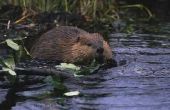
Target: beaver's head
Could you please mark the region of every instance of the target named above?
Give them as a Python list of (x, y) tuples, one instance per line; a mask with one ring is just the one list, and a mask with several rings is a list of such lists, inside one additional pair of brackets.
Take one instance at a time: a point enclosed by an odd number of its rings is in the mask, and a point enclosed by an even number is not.
[(112, 66), (116, 67), (117, 65), (116, 59), (115, 61), (113, 58), (112, 50), (109, 45), (106, 41), (103, 41), (103, 46), (104, 50), (103, 54), (104, 58), (104, 62), (108, 64), (108, 66)]
[(100, 34), (96, 33), (92, 33), (91, 35), (90, 33), (88, 34), (83, 35), (83, 34), (79, 37), (78, 38), (76, 42), (72, 47), (71, 52), (71, 57), (72, 55), (71, 59), (73, 60), (69, 61), (67, 62), (69, 62), (88, 64), (92, 61), (94, 60), (92, 59), (96, 59), (97, 62), (102, 63), (109, 61), (113, 60), (112, 59), (112, 51), (110, 47)]
[(92, 50), (93, 50), (93, 58), (94, 58), (98, 61), (100, 62), (98, 63), (102, 63), (103, 61), (103, 50), (104, 52), (103, 45), (103, 38), (100, 34), (96, 33), (91, 33), (93, 34), (86, 34), (85, 36), (81, 36), (79, 37), (79, 41), (81, 45), (88, 46), (86, 47)]

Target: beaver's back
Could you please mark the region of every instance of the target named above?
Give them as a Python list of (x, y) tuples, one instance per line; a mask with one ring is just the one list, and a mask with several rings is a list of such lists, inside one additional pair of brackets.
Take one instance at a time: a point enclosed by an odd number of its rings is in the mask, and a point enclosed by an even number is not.
[(68, 26), (59, 26), (61, 27), (57, 27), (47, 32), (40, 37), (33, 46), (31, 50), (31, 54), (33, 58), (44, 59), (52, 60), (56, 60), (63, 61), (64, 58), (63, 57), (67, 55), (67, 56), (71, 54), (72, 52), (70, 51), (72, 46), (76, 44), (74, 43), (77, 43), (77, 39), (82, 36), (88, 36), (89, 34), (89, 33), (83, 30), (76, 27)]

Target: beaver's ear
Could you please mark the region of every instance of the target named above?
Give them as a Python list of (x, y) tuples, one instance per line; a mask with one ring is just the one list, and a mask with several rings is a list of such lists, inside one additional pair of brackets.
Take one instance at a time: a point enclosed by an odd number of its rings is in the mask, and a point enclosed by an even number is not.
[(103, 36), (99, 33), (91, 33), (94, 35), (99, 36)]

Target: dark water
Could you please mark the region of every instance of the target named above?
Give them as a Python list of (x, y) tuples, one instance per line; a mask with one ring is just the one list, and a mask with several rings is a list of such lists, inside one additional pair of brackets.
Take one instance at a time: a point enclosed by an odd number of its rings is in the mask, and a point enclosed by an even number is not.
[[(13, 110), (170, 110), (170, 23), (166, 23), (162, 24), (156, 24), (155, 27), (159, 28), (159, 31), (153, 32), (137, 32), (133, 34), (129, 35), (123, 33), (119, 33), (111, 34), (110, 43), (116, 55), (116, 59), (120, 65), (118, 67), (112, 68), (102, 71), (102, 70), (95, 74), (78, 78), (81, 80), (75, 82), (70, 80), (66, 80), (65, 83), (69, 88), (69, 91), (73, 91), (78, 90), (81, 94), (80, 96), (70, 97), (48, 96), (42, 96), (46, 93), (52, 91), (51, 87), (43, 83), (39, 83), (28, 85), (22, 89), (17, 92), (14, 92), (15, 98), (11, 99), (9, 104), (5, 106), (4, 110), (11, 108), (6, 106), (11, 106)], [(7, 89), (3, 88), (4, 89), (0, 89), (0, 103), (4, 103), (7, 92)], [(149, 27), (149, 26), (154, 27), (153, 25), (145, 25)], [(44, 98), (39, 99), (36, 97), (40, 97), (40, 96)], [(17, 88), (21, 88), (20, 86)]]

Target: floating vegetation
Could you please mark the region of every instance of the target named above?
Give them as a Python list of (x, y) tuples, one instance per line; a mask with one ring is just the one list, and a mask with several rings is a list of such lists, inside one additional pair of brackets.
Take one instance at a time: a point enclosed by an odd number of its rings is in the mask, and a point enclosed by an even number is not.
[(75, 77), (78, 77), (84, 75), (88, 75), (93, 73), (99, 70), (102, 65), (98, 64), (96, 63), (98, 62), (93, 61), (90, 65), (82, 66), (82, 67), (74, 65), (75, 64), (62, 63), (59, 65), (54, 66), (59, 69), (65, 70), (74, 74)]
[(65, 96), (69, 96), (69, 97), (73, 96), (77, 96), (81, 93), (78, 91), (70, 91), (72, 92), (68, 92), (64, 93)]
[(59, 65), (54, 66), (57, 68), (63, 69), (64, 70), (65, 69), (69, 69), (75, 71), (79, 71), (80, 69), (80, 67), (70, 63), (62, 63)]

